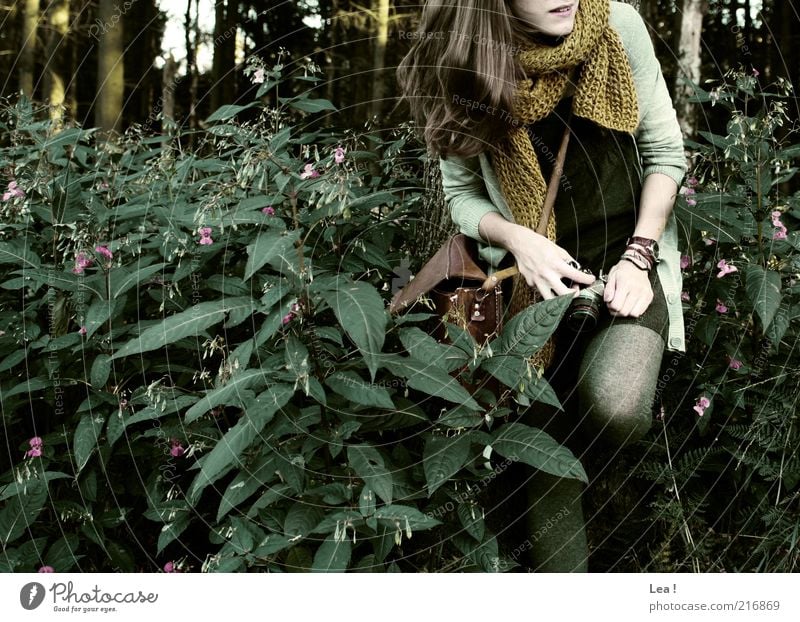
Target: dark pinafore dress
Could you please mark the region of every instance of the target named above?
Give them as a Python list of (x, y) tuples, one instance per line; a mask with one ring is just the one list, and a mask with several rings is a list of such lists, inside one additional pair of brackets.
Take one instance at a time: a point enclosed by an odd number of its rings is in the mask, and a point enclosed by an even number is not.
[[(554, 210), (557, 233), (556, 243), (572, 255), (581, 265), (597, 276), (601, 268), (606, 275), (625, 250), (627, 238), (633, 234), (636, 224), (642, 186), (641, 165), (634, 137), (627, 133), (604, 128), (589, 120), (573, 115), (569, 122), (572, 132)], [(550, 115), (526, 127), (545, 179), (549, 180), (572, 101), (572, 96), (564, 98)], [(595, 333), (612, 324), (633, 323), (650, 328), (667, 340), (668, 326), (667, 304), (655, 266), (649, 273), (655, 299), (639, 318), (611, 316), (604, 301), (600, 306), (600, 315)], [(563, 321), (558, 334), (569, 333)]]

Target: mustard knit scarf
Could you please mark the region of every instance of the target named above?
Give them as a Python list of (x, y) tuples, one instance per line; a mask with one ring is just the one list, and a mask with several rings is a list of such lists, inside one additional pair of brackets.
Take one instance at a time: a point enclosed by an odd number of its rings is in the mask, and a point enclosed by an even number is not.
[[(514, 100), (514, 117), (518, 122), (496, 146), (493, 163), (501, 189), (517, 224), (535, 229), (538, 225), (546, 190), (546, 184), (525, 125), (544, 118), (553, 111), (569, 85), (569, 73), (578, 66), (572, 110), (573, 114), (590, 120), (604, 127), (625, 132), (633, 132), (638, 124), (638, 102), (631, 69), (619, 35), (609, 24), (610, 0), (580, 0), (573, 31), (558, 45), (550, 46), (529, 40), (516, 47), (515, 55), (528, 77), (518, 82)], [(539, 300), (538, 292), (528, 285), (520, 274), (513, 277), (512, 295), (507, 310), (506, 321), (516, 313)], [(555, 345), (551, 339), (530, 359), (533, 365), (547, 367), (552, 363)], [(551, 213), (546, 237), (556, 241), (555, 213)]]

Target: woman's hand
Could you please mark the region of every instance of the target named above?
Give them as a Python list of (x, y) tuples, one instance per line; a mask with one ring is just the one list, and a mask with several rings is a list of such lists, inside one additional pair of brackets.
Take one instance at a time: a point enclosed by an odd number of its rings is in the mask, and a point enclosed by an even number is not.
[[(573, 259), (567, 251), (547, 238), (524, 226), (515, 225), (516, 228), (509, 237), (507, 247), (515, 257), (520, 274), (524, 277), (529, 286), (536, 288), (544, 300), (572, 292), (576, 295), (580, 288), (578, 284), (588, 285), (594, 282), (595, 276), (582, 272), (569, 264)], [(576, 283), (570, 288), (561, 279), (568, 279)]]
[(626, 316), (637, 317), (643, 314), (653, 300), (654, 296), (648, 272), (637, 268), (632, 262), (622, 259), (611, 268), (604, 292), (604, 299), (611, 315), (622, 317)]

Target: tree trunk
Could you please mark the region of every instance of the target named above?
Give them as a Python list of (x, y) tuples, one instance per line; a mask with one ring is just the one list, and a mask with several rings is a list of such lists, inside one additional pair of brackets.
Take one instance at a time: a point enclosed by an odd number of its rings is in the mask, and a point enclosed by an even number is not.
[(23, 26), (20, 58), (19, 89), (29, 98), (33, 98), (34, 84), (34, 72), (37, 37), (37, 29), (39, 18), (40, 4), (39, 0), (25, 0), (23, 10)]
[(99, 0), (99, 20), (102, 25), (98, 53), (97, 98), (95, 113), (95, 125), (101, 129), (103, 133), (109, 134), (120, 131), (122, 127), (122, 110), (124, 98), (124, 58), (123, 17), (115, 0)]
[(236, 60), (235, 56), (238, 15), (238, 0), (219, 0), (216, 5), (215, 14), (213, 71), (213, 78), (211, 97), (211, 107), (214, 111), (226, 103), (234, 101), (236, 94), (235, 70)]
[(376, 31), (374, 41), (373, 70), (373, 81), (371, 116), (376, 117), (380, 125), (386, 81), (384, 75), (389, 22), (390, 0), (375, 0)]
[(679, 122), (685, 137), (692, 137), (696, 129), (695, 109), (696, 105), (689, 102), (688, 98), (694, 94), (694, 89), (691, 84), (683, 82), (688, 80), (699, 86), (701, 77), (701, 36), (703, 19), (708, 7), (707, 0), (683, 0), (680, 27), (678, 48), (679, 52), (678, 65), (675, 92), (675, 106)]
[(64, 59), (69, 58), (67, 51), (67, 38), (70, 12), (69, 5), (69, 0), (55, 0), (48, 6), (48, 23), (49, 31), (48, 35), (47, 64), (45, 71), (45, 95), (50, 107), (50, 117), (56, 130), (62, 125), (64, 116), (64, 107), (68, 77), (67, 64)]

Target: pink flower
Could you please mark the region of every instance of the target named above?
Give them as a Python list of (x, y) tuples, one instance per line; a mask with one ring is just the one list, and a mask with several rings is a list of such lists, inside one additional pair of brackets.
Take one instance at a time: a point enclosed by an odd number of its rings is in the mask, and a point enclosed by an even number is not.
[(684, 189), (684, 194), (690, 196), (695, 194), (696, 192), (693, 187), (688, 187)]
[(12, 180), (8, 183), (7, 190), (3, 195), (3, 200), (7, 201), (12, 198), (17, 197), (25, 197), (25, 192), (19, 188), (17, 182), (14, 180)]
[(697, 412), (698, 416), (702, 416), (705, 410), (710, 404), (710, 400), (704, 396), (698, 399), (693, 409)]
[(292, 314), (291, 312), (282, 317), (282, 324), (285, 325), (289, 323), (293, 318), (293, 312)]
[(305, 165), (304, 170), (300, 175), (300, 179), (306, 179), (319, 177), (319, 172), (314, 169), (313, 165), (309, 163)]
[(681, 294), (681, 300), (685, 302), (689, 302), (690, 300), (690, 296), (689, 296), (688, 292), (684, 291)]
[(76, 264), (72, 271), (73, 273), (78, 274), (82, 274), (85, 268), (90, 267), (93, 263), (91, 258), (90, 258), (82, 251), (76, 255), (75, 260)]
[(39, 573), (53, 573), (55, 572), (52, 566), (48, 566), (47, 565), (40, 567), (38, 570)]
[(712, 245), (716, 243), (716, 240), (713, 238), (703, 238), (705, 245), (708, 246)]
[(728, 308), (723, 302), (718, 299), (717, 302), (716, 307), (716, 311), (723, 314), (728, 312)]
[(265, 71), (263, 68), (259, 68), (254, 72), (252, 80), (253, 84), (260, 84), (264, 82), (265, 76)]
[(776, 240), (782, 240), (787, 238), (787, 231), (785, 227), (782, 228), (777, 230), (773, 233), (773, 239)]
[(113, 259), (113, 253), (105, 246), (99, 245), (95, 247), (95, 252), (109, 260)]
[(697, 186), (698, 182), (697, 178), (692, 176), (693, 177), (689, 177), (686, 181), (687, 186), (691, 188), (693, 188)]
[(782, 213), (777, 210), (771, 211), (772, 223), (777, 229), (773, 234), (773, 239), (778, 240), (786, 239), (787, 235), (787, 229), (780, 219)]
[(85, 326), (81, 326), (78, 332), (82, 336), (87, 334), (87, 330)]
[(752, 72), (754, 77), (759, 77), (760, 73), (756, 68), (753, 68)]
[(730, 356), (731, 355), (727, 355), (727, 356), (729, 360), (729, 368), (736, 370), (737, 370), (742, 367), (743, 363), (739, 360)]
[(202, 245), (209, 245), (213, 243), (213, 239), (210, 236), (212, 231), (212, 227), (201, 227), (199, 230), (200, 237), (199, 244)]
[(681, 255), (680, 262), (680, 267), (681, 269), (685, 269), (691, 265), (691, 258), (687, 255)]
[(341, 164), (345, 159), (345, 150), (341, 147), (337, 147), (335, 151), (334, 159), (337, 164)]
[(172, 439), (171, 444), (170, 454), (174, 457), (182, 457), (186, 451), (178, 439)]
[(40, 437), (36, 436), (38, 437), (32, 437), (29, 441), (29, 445), (33, 448), (41, 448), (43, 445), (43, 441)]
[(165, 573), (172, 573), (177, 572), (176, 566), (175, 566), (174, 562), (170, 561), (171, 562), (167, 562), (164, 566), (163, 569)]
[(717, 278), (721, 278), (727, 274), (737, 271), (737, 269), (735, 266), (727, 264), (726, 260), (723, 259), (718, 262), (717, 267), (720, 268), (720, 272), (717, 274)]
[(697, 202), (696, 200), (690, 198), (686, 200), (688, 206), (692, 207), (696, 206)]
[(42, 451), (41, 447), (34, 447), (32, 448), (26, 452), (26, 456), (29, 457), (41, 457), (42, 453)]
[(270, 216), (274, 215), (275, 211), (273, 207), (272, 206), (268, 206), (261, 209), (262, 213), (263, 213)]

